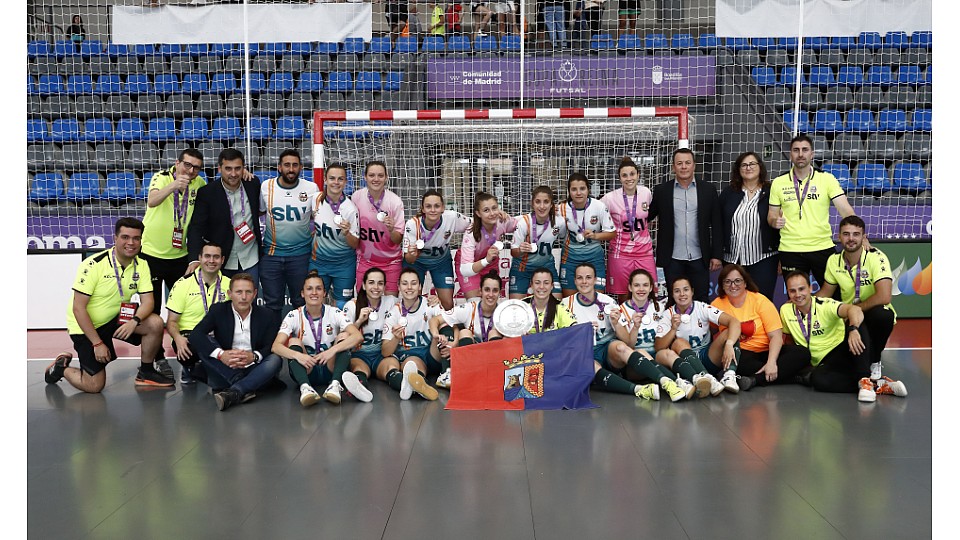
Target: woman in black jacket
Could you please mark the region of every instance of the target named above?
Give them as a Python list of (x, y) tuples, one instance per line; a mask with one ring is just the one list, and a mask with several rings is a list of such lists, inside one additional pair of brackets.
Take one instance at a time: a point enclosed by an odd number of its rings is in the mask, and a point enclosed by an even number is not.
[(723, 256), (724, 265), (734, 263), (743, 266), (753, 278), (762, 293), (772, 301), (778, 273), (777, 248), (779, 244), (779, 231), (769, 226), (766, 219), (769, 205), (770, 180), (767, 170), (760, 156), (753, 152), (744, 152), (737, 157), (732, 167), (730, 184), (721, 193), (719, 198), (721, 210), (724, 243)]

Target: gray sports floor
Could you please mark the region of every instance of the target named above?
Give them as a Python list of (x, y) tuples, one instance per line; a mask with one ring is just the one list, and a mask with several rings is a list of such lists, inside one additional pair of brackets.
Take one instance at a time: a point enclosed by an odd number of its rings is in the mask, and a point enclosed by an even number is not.
[(28, 537), (43, 539), (100, 538), (457, 539), (783, 539), (850, 539), (929, 538), (932, 534), (931, 351), (885, 352), (885, 374), (906, 382), (909, 397), (878, 396), (876, 404), (859, 404), (855, 395), (818, 394), (802, 387), (755, 388), (750, 392), (686, 402), (644, 402), (628, 396), (591, 392), (599, 410), (546, 412), (444, 411), (445, 390), (437, 403), (414, 398), (404, 403), (382, 382), (373, 382), (374, 402), (366, 404), (347, 398), (339, 408), (324, 402), (303, 410), (294, 391), (258, 396), (254, 401), (219, 413), (204, 385), (138, 391), (133, 384), (136, 362), (122, 359), (108, 367), (108, 385), (101, 395), (81, 395), (65, 382), (46, 386), (42, 374), (46, 362), (28, 361)]

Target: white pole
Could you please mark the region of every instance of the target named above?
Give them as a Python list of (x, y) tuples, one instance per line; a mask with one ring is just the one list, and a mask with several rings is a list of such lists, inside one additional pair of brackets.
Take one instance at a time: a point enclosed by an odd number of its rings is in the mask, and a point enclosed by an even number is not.
[(245, 145), (246, 143), (245, 154), (247, 163), (251, 163), (252, 142), (251, 127), (252, 105), (252, 101), (250, 85), (249, 29), (248, 10), (248, 0), (244, 0), (243, 7), (243, 47), (244, 69), (243, 71), (245, 92)]
[(800, 0), (799, 6), (798, 27), (798, 50), (796, 58), (796, 67), (794, 109), (794, 113), (792, 131), (793, 137), (799, 133), (799, 119), (800, 109), (803, 54), (804, 22), (804, 0)]

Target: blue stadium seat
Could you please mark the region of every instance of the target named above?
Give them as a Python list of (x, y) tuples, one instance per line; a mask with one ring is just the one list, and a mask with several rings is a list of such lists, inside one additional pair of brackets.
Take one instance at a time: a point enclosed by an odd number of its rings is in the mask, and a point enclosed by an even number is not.
[(649, 51), (669, 49), (669, 41), (665, 34), (659, 33), (650, 33), (645, 35), (643, 43), (644, 48)]
[(378, 72), (362, 71), (357, 73), (355, 84), (355, 90), (361, 92), (379, 92), (382, 88), (381, 74)]
[[(249, 72), (249, 89), (251, 94), (257, 95), (267, 88), (267, 82), (263, 72)], [(242, 93), (246, 92), (248, 82), (246, 76), (242, 75), (239, 78), (239, 85), (238, 92)]]
[[(797, 79), (797, 70), (795, 66), (785, 66), (781, 68), (778, 84), (780, 85), (792, 87), (796, 85)], [(801, 85), (805, 84), (805, 78), (801, 71), (800, 76), (800, 81)]]
[(282, 42), (267, 42), (269, 43), (264, 43), (260, 50), (259, 56), (274, 56), (274, 57), (283, 55), (287, 50), (286, 44)]
[(810, 67), (810, 72), (807, 80), (805, 84), (809, 86), (817, 86), (823, 88), (836, 86), (837, 82), (832, 68), (828, 65), (815, 65)]
[(798, 47), (799, 39), (795, 37), (783, 37), (779, 38), (778, 43), (784, 48), (789, 51), (795, 51)]
[(85, 121), (82, 140), (89, 142), (114, 142), (114, 127), (112, 121), (107, 118), (90, 118)]
[(127, 45), (123, 44), (108, 43), (106, 47), (106, 53), (110, 58), (115, 59), (121, 56), (126, 56), (130, 54), (130, 50)]
[(719, 41), (717, 35), (709, 32), (704, 34), (700, 34), (697, 39), (697, 45), (701, 50), (707, 51), (714, 50), (719, 47)]
[(887, 108), (882, 110), (878, 114), (878, 120), (877, 122), (879, 131), (884, 131), (905, 132), (909, 130), (906, 111), (899, 109), (891, 109)]
[[(272, 120), (268, 117), (264, 116), (257, 116), (250, 119), (249, 128), (250, 135), (253, 140), (266, 140), (274, 138), (274, 129)], [(246, 132), (241, 138), (245, 138)]]
[(183, 140), (192, 141), (196, 141), (205, 140), (211, 137), (209, 124), (206, 118), (198, 117), (189, 117), (182, 120), (179, 138)]
[(840, 85), (857, 88), (864, 84), (864, 76), (862, 68), (858, 66), (854, 66), (844, 65), (839, 68), (837, 76), (837, 83)]
[(123, 89), (123, 81), (119, 74), (102, 74), (98, 76), (94, 89), (94, 93), (99, 95), (118, 94), (122, 93)]
[(164, 96), (176, 93), (180, 93), (180, 83), (178, 75), (170, 73), (160, 73), (155, 76), (153, 88), (153, 93)]
[(309, 42), (293, 42), (289, 44), (289, 49), (285, 52), (281, 54), (285, 55), (292, 55), (307, 56), (313, 52), (313, 45)]
[(221, 57), (231, 56), (239, 53), (239, 49), (237, 44), (215, 43), (210, 46), (209, 54)]
[(236, 78), (233, 73), (217, 73), (213, 75), (210, 84), (210, 93), (219, 94), (230, 94), (236, 92), (238, 87)]
[(896, 78), (896, 84), (919, 85), (923, 83), (923, 76), (919, 65), (901, 65), (897, 71)]
[(297, 82), (295, 91), (300, 92), (322, 92), (324, 81), (320, 72), (302, 72)]
[(37, 90), (40, 95), (66, 94), (66, 86), (64, 83), (63, 78), (59, 75), (40, 75), (38, 81)]
[(392, 52), (392, 44), (389, 36), (378, 36), (371, 39), (369, 46), (369, 52), (376, 54), (388, 54)]
[(67, 94), (76, 95), (93, 94), (93, 81), (91, 75), (70, 75), (67, 79), (65, 86)]
[(100, 195), (101, 200), (118, 202), (120, 201), (136, 199), (139, 181), (134, 173), (130, 172), (112, 172), (107, 175), (104, 189)]
[(28, 118), (27, 123), (27, 143), (42, 142), (51, 142), (52, 140), (47, 124), (44, 120), (35, 118)]
[(37, 82), (35, 78), (31, 75), (27, 74), (27, 95), (39, 95), (39, 87)]
[(398, 53), (414, 53), (419, 52), (419, 45), (416, 37), (410, 36), (401, 36), (396, 39), (393, 52)]
[(219, 141), (233, 141), (242, 138), (242, 133), (240, 121), (237, 117), (230, 116), (228, 117), (218, 117), (213, 119), (212, 128), (210, 134), (210, 138)]
[(506, 52), (520, 52), (520, 36), (513, 34), (509, 34), (501, 37), (499, 42), (500, 50)]
[(54, 54), (59, 61), (66, 57), (73, 56), (79, 56), (79, 47), (74, 42), (67, 40), (62, 40), (54, 42)]
[(100, 178), (97, 173), (89, 172), (78, 172), (71, 175), (67, 184), (66, 197), (67, 201), (78, 203), (94, 200), (100, 198)]
[(152, 86), (152, 84), (148, 75), (145, 74), (135, 73), (127, 75), (123, 88), (123, 93), (133, 95), (150, 93)]
[(915, 109), (913, 112), (910, 123), (910, 131), (932, 131), (932, 109)]
[(203, 73), (189, 73), (184, 74), (181, 86), (181, 92), (187, 94), (195, 95), (204, 94), (209, 92), (209, 83), (207, 74)]
[(433, 35), (428, 35), (423, 40), (421, 47), (421, 52), (432, 53), (444, 52), (446, 49), (446, 45), (443, 36)]
[(75, 118), (59, 118), (53, 120), (51, 127), (51, 141), (56, 142), (75, 142), (80, 140), (80, 126), (79, 121)]
[(134, 55), (142, 59), (146, 59), (148, 57), (154, 57), (157, 53), (156, 46), (153, 44), (135, 44), (132, 48), (128, 48), (129, 52)]
[(383, 90), (389, 92), (395, 92), (400, 90), (404, 75), (404, 72), (398, 71), (392, 71), (387, 73), (387, 78), (383, 85)]
[(37, 173), (34, 177), (28, 197), (28, 200), (35, 202), (49, 202), (58, 200), (64, 198), (64, 181), (61, 173)]
[(358, 37), (347, 37), (342, 43), (342, 47), (341, 52), (349, 54), (360, 54), (364, 53), (364, 42), (362, 38)]
[(198, 59), (202, 56), (206, 56), (209, 52), (209, 44), (203, 43), (197, 43), (195, 44), (188, 44), (186, 51), (188, 55), (194, 59)]
[(157, 53), (167, 59), (184, 54), (186, 51), (181, 48), (180, 44), (172, 43), (161, 43), (157, 49)]
[(835, 36), (831, 38), (830, 44), (830, 48), (835, 48), (844, 51), (857, 47), (857, 38), (854, 36)]
[(478, 35), (475, 39), (473, 46), (475, 51), (499, 51), (499, 43), (496, 37), (491, 35)]
[(822, 168), (824, 171), (832, 174), (836, 177), (840, 185), (846, 193), (847, 192), (851, 191), (856, 187), (851, 177), (850, 169), (846, 164), (840, 163), (825, 163)]
[(339, 54), (339, 44), (335, 42), (318, 42), (317, 46), (314, 52), (321, 54)]
[(743, 37), (725, 37), (724, 40), (724, 46), (729, 49), (735, 52), (742, 50), (751, 48), (750, 42), (749, 38)]
[(783, 120), (786, 125), (788, 130), (793, 131), (795, 121), (799, 123), (798, 131), (802, 132), (806, 132), (810, 131), (811, 127), (809, 120), (809, 116), (808, 112), (801, 109), (797, 114), (792, 108), (783, 112)]
[(877, 131), (877, 125), (875, 122), (873, 112), (865, 109), (852, 109), (846, 112), (844, 127), (845, 131), (854, 132), (873, 132)]
[(258, 169), (253, 172), (254, 176), (262, 183), (266, 181), (277, 177), (278, 170), (262, 169)]
[(858, 189), (869, 194), (877, 194), (886, 191), (891, 187), (888, 178), (886, 167), (881, 163), (860, 163), (856, 168), (856, 184)]
[[(301, 172), (301, 178), (308, 182), (314, 182), (314, 171), (312, 168), (304, 167)], [(304, 159), (306, 159), (306, 156), (300, 156)]]
[(289, 72), (275, 72), (270, 77), (268, 85), (265, 91), (271, 93), (288, 94), (294, 91), (295, 86), (295, 82), (293, 74)]
[(772, 48), (780, 48), (777, 43), (777, 38), (771, 37), (755, 37), (751, 39), (751, 43), (753, 47), (760, 51), (766, 51)]
[(883, 39), (879, 32), (874, 32), (861, 32), (858, 37), (857, 43), (859, 47), (871, 50), (879, 49), (883, 44)]
[(832, 109), (820, 109), (815, 112), (813, 128), (815, 132), (830, 133), (839, 132), (844, 130), (843, 122), (840, 111)]
[(865, 84), (876, 86), (888, 86), (892, 84), (894, 80), (892, 70), (890, 65), (871, 65), (867, 70), (865, 74)]
[(447, 42), (447, 52), (472, 52), (472, 47), (469, 37), (464, 35), (451, 35)]
[(80, 43), (79, 53), (82, 58), (89, 59), (95, 57), (101, 56), (105, 54), (105, 49), (103, 44), (100, 40), (90, 39), (91, 40), (86, 40)]
[(687, 33), (680, 33), (671, 35), (671, 48), (680, 51), (696, 48), (697, 45), (695, 40), (691, 34)]
[(910, 42), (910, 46), (916, 48), (925, 48), (930, 49), (932, 46), (932, 31), (915, 31), (911, 33)]
[(302, 117), (296, 116), (284, 116), (277, 119), (275, 135), (277, 139), (301, 139), (307, 136), (305, 125)]
[(893, 168), (892, 177), (893, 187), (902, 191), (917, 192), (932, 188), (926, 179), (926, 176), (921, 163), (911, 162), (901, 162), (894, 164)]
[(889, 31), (884, 37), (882, 48), (890, 48), (898, 50), (908, 48), (910, 41), (909, 34), (903, 31)]
[[(615, 44), (611, 34), (605, 33), (603, 34), (596, 34), (592, 36), (590, 44), (590, 49), (595, 51), (600, 50), (609, 50), (615, 48)], [(501, 41), (501, 49), (504, 50), (503, 41)]]
[(120, 142), (136, 142), (143, 139), (145, 131), (143, 121), (139, 118), (121, 118), (117, 123), (114, 135), (114, 140)]
[(753, 80), (759, 87), (764, 88), (777, 85), (777, 76), (776, 71), (773, 67), (767, 66), (757, 66), (752, 68), (751, 73)]
[(336, 92), (347, 92), (353, 90), (353, 80), (352, 73), (347, 71), (333, 71), (328, 74), (327, 86), (326, 87), (327, 91)]
[(174, 118), (170, 117), (161, 117), (157, 118), (153, 118), (148, 121), (148, 128), (145, 135), (146, 140), (159, 142), (172, 141), (177, 139), (176, 123)]
[(809, 36), (803, 38), (803, 47), (806, 49), (811, 49), (815, 51), (819, 51), (828, 48), (830, 44), (830, 38), (823, 36)]
[(617, 44), (617, 49), (622, 50), (637, 50), (643, 48), (643, 43), (640, 37), (635, 34), (623, 34), (619, 36)]
[(28, 58), (33, 59), (40, 57), (46, 57), (52, 55), (52, 48), (49, 42), (42, 40), (28, 42), (27, 50)]

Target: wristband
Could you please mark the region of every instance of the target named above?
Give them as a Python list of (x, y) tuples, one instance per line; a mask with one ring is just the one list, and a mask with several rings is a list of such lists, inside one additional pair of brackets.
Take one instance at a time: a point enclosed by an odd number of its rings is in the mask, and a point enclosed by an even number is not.
[(859, 331), (859, 327), (854, 325), (849, 325), (847, 328), (848, 332), (850, 332), (855, 331), (853, 330)]
[(142, 321), (138, 316), (135, 315), (131, 317), (131, 320), (136, 321), (137, 325), (139, 327)]
[(92, 345), (93, 349), (95, 349), (99, 346), (104, 345), (104, 343), (105, 342), (101, 341), (94, 344)]

